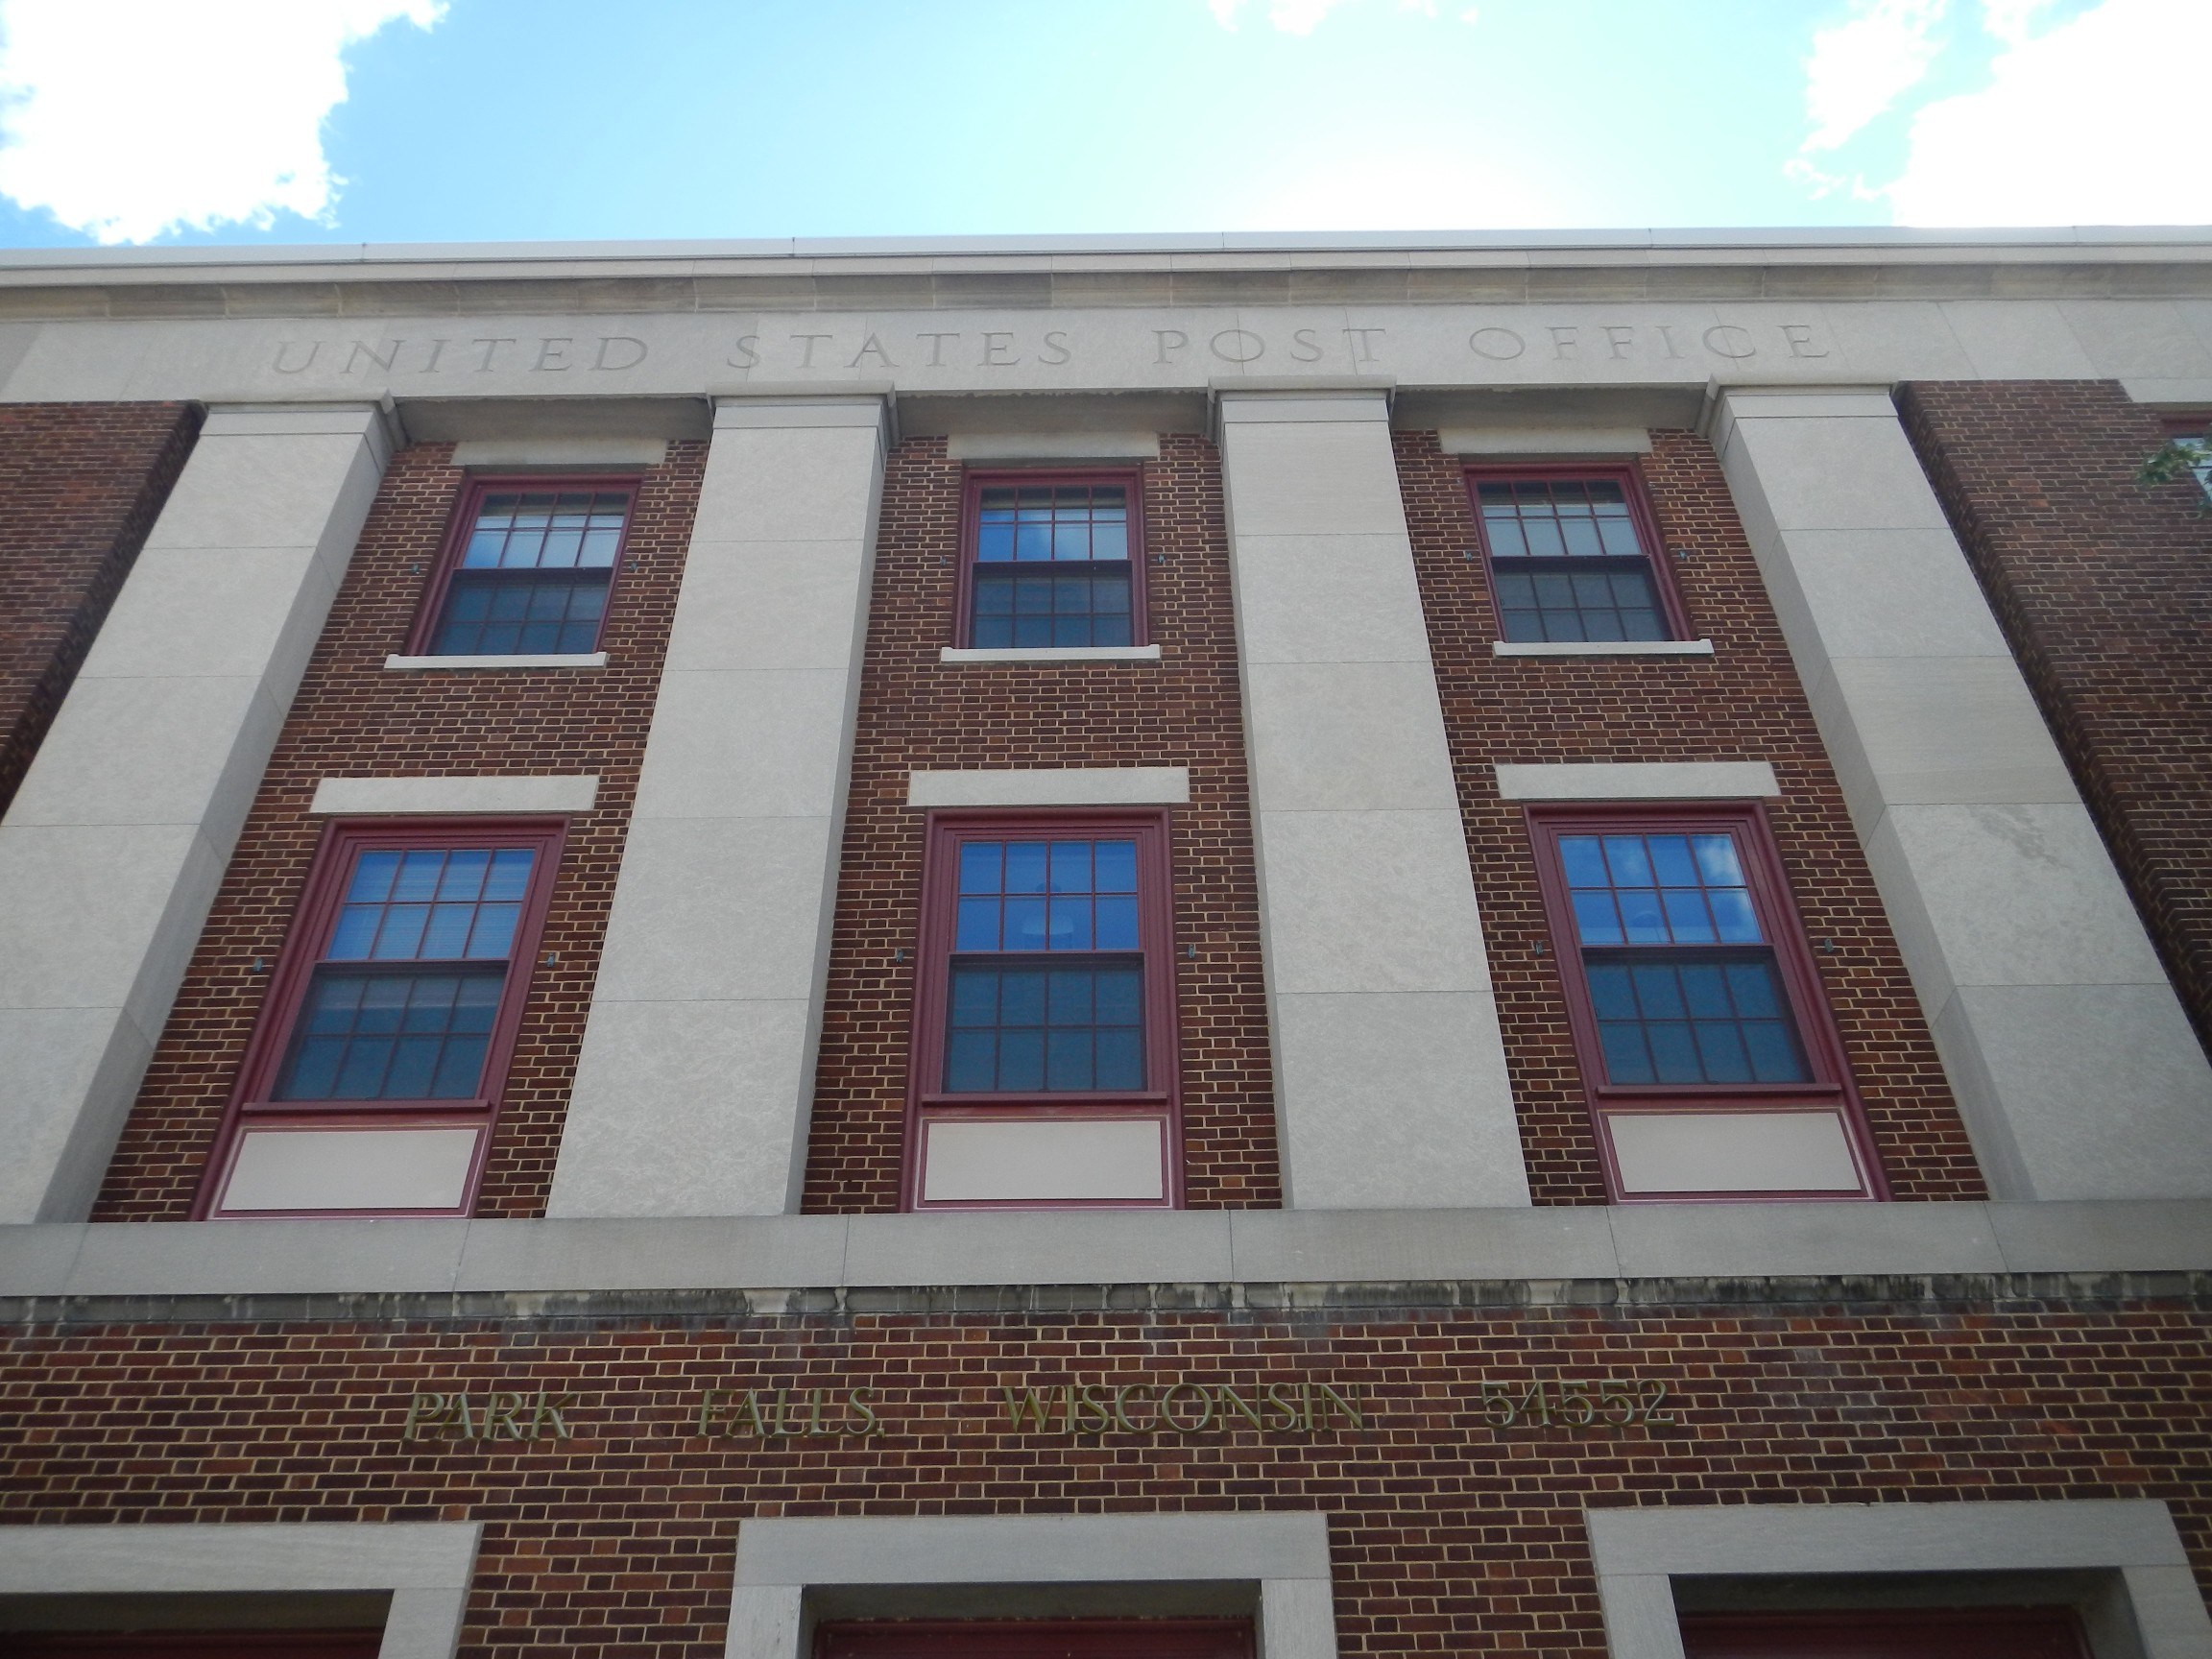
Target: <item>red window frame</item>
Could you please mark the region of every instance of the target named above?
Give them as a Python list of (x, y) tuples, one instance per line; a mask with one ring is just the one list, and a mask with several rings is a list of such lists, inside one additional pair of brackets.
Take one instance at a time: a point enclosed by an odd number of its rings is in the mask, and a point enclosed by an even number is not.
[(1120, 484), (1127, 490), (1132, 646), (1149, 645), (1146, 536), (1143, 512), (1143, 475), (1141, 469), (1024, 469), (968, 471), (964, 474), (953, 641), (957, 648), (972, 648), (974, 631), (974, 594), (978, 563), (981, 493), (986, 487)]
[[(1180, 1067), (1167, 810), (1156, 809), (940, 809), (927, 813), (902, 1172), (902, 1210), (1181, 1208), (1183, 1199)], [(968, 840), (1110, 838), (1132, 838), (1137, 842), (1139, 949), (1143, 970), (1145, 1087), (1132, 1091), (1041, 1091), (1017, 1094), (952, 1093), (943, 1089), (957, 911), (960, 845)], [(1096, 1119), (1104, 1118), (1140, 1118), (1163, 1122), (1163, 1199), (923, 1200), (923, 1149), (926, 1123), (946, 1120)]]
[[(480, 1130), (462, 1202), (451, 1211), (253, 1211), (251, 1217), (469, 1214), (504, 1097), (517, 1032), (530, 992), (543, 927), (566, 834), (566, 819), (533, 817), (417, 820), (359, 819), (332, 821), (324, 830), (232, 1090), (191, 1213), (193, 1220), (216, 1217), (243, 1133), (249, 1128), (471, 1127)], [(426, 850), (464, 847), (530, 848), (535, 855), (483, 1064), (481, 1094), (462, 1099), (300, 1101), (274, 1099), (274, 1093), (317, 968), (323, 963), (357, 857), (364, 852)]]
[(1620, 484), (1644, 552), (1671, 641), (1696, 637), (1661, 536), (1642, 468), (1628, 463), (1587, 465), (1547, 463), (1523, 465), (1479, 464), (1463, 468), (1463, 482), (1482, 562), (1499, 640), (1505, 640), (1503, 607), (1498, 603), (1497, 572), (1477, 490), (1478, 484), (1527, 480), (1582, 482), (1602, 481)]
[(1866, 1659), (1877, 1654), (1884, 1659), (2091, 1659), (2077, 1613), (2069, 1607), (1995, 1607), (1956, 1609), (1772, 1613), (1684, 1614), (1679, 1621), (1686, 1659)]
[(2203, 445), (2208, 433), (2212, 433), (2212, 410), (2192, 413), (2165, 415), (2162, 422), (2167, 438), (2175, 442), (2197, 442), (2200, 445), (2200, 464), (2192, 468), (2192, 472), (2206, 502), (2212, 505), (2212, 445)]
[(1125, 1619), (1048, 1620), (829, 1622), (816, 1627), (813, 1659), (1254, 1659), (1253, 1627), (1247, 1619)]
[(404, 655), (429, 656), (449, 592), (486, 495), (508, 491), (620, 491), (630, 498), (608, 582), (606, 603), (590, 650), (599, 650), (627, 563), (630, 538), (635, 525), (642, 479), (638, 474), (530, 473), (473, 476), (467, 481), (456, 499), (437, 560), (433, 566), (405, 642)]
[[(1533, 805), (1525, 807), (1546, 917), (1610, 1203), (1743, 1202), (1748, 1199), (1822, 1201), (1885, 1200), (1890, 1195), (1855, 1082), (1763, 804), (1756, 802), (1636, 802)], [(1613, 1084), (1609, 1082), (1558, 842), (1571, 833), (1709, 833), (1720, 829), (1732, 832), (1757, 915), (1775, 964), (1812, 1078), (1802, 1083)], [(1616, 1115), (1824, 1108), (1839, 1114), (1864, 1185), (1857, 1195), (1839, 1190), (1763, 1191), (1736, 1190), (1631, 1194), (1624, 1190), (1606, 1119)]]

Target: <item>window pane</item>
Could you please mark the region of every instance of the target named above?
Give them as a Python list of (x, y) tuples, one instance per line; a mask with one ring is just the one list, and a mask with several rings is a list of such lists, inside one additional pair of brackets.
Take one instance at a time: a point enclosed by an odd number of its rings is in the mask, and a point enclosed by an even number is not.
[(356, 862), (354, 876), (347, 894), (348, 900), (374, 902), (388, 899), (400, 865), (401, 854), (390, 851), (369, 851), (361, 854)]
[[(977, 571), (974, 580), (974, 609), (970, 638), (975, 646), (1080, 646), (1125, 644), (1133, 641), (1128, 566), (1093, 563), (1081, 576), (1051, 569)], [(998, 618), (1010, 616), (1016, 620), (1011, 628)]]
[(428, 920), (429, 906), (422, 904), (393, 904), (386, 907), (384, 921), (372, 954), (374, 959), (385, 960), (410, 959), (419, 955), (422, 935)]
[(1102, 841), (1094, 844), (1094, 878), (1096, 891), (1103, 893), (1135, 893), (1137, 889), (1136, 861), (1136, 843), (1132, 841)]
[(1136, 950), (1140, 944), (1137, 902), (1134, 897), (1101, 897), (1095, 901), (1095, 921), (1096, 948), (1102, 950)]
[(1004, 843), (983, 841), (970, 841), (961, 843), (960, 856), (959, 891), (964, 894), (995, 894), (1001, 891), (1000, 880)]
[(989, 1092), (996, 1088), (998, 1048), (996, 1032), (989, 1030), (954, 1030), (949, 1036), (945, 1088), (950, 1092), (973, 1093)]
[(508, 849), (498, 851), (493, 856), (483, 893), (485, 901), (518, 901), (524, 896), (535, 854), (528, 849)]
[(1134, 963), (1057, 964), (1042, 970), (956, 961), (950, 975), (951, 1022), (947, 1032), (946, 1090), (966, 1093), (1083, 1092), (1142, 1088), (1142, 969)]
[[(1734, 944), (1761, 942), (1763, 936), (1730, 835), (1574, 834), (1558, 838), (1560, 864), (1571, 890), (1583, 944)], [(1615, 929), (1613, 908), (1602, 900), (1606, 889), (1618, 903), (1619, 928)]]
[(1656, 960), (1609, 957), (1587, 963), (1587, 981), (1608, 1081), (1616, 1084), (1798, 1082), (1811, 1076), (1790, 1022), (1772, 957), (1763, 954), (1726, 959), (1671, 956)]
[(1087, 893), (1092, 891), (1092, 843), (1085, 841), (1052, 843), (1050, 851), (1051, 866), (1050, 888), (1053, 893)]
[(1570, 886), (1575, 888), (1610, 886), (1610, 877), (1605, 865), (1599, 837), (1589, 835), (1570, 835), (1560, 837), (1559, 845), (1562, 862)]
[(437, 890), (437, 899), (445, 902), (471, 903), (481, 897), (482, 888), (491, 864), (492, 854), (488, 850), (461, 850), (448, 854)]
[[(1530, 480), (1478, 484), (1478, 501), (1498, 590), (1502, 628), (1507, 639), (1614, 640), (1662, 638), (1668, 635), (1645, 548), (1636, 533), (1622, 486), (1616, 480)], [(1545, 581), (1532, 592), (1507, 590), (1503, 567), (1509, 565), (1555, 578), (1572, 569), (1587, 572), (1585, 581)]]
[[(505, 957), (511, 946), (535, 854), (526, 849), (459, 849), (363, 853), (325, 958), (331, 960), (420, 960)], [(354, 895), (384, 894), (381, 902), (360, 902)]]
[(1003, 925), (1000, 948), (1009, 950), (1039, 951), (1048, 948), (1046, 900), (1035, 897), (1010, 898), (1003, 902)]
[(1087, 950), (1094, 949), (1092, 902), (1088, 897), (1067, 898), (1055, 896), (1050, 902), (1047, 948), (1054, 950)]
[(956, 932), (955, 949), (963, 950), (994, 950), (999, 948), (1000, 902), (995, 898), (964, 898), (959, 902)]
[(1572, 896), (1579, 941), (1586, 945), (1615, 945), (1623, 942), (1623, 935), (1613, 896), (1610, 892), (1578, 892)]
[(1041, 894), (1046, 891), (1048, 850), (1046, 844), (1035, 842), (1017, 842), (1007, 844), (1005, 865), (1005, 891), (1014, 894)]
[(383, 913), (382, 906), (372, 904), (349, 904), (343, 908), (327, 954), (330, 959), (343, 960), (366, 959), (369, 955)]
[(541, 572), (533, 569), (455, 576), (429, 646), (431, 655), (504, 655), (589, 650), (594, 646), (606, 601), (609, 569)]
[(505, 976), (499, 970), (363, 974), (322, 971), (311, 983), (291, 1051), (273, 1095), (279, 1100), (353, 1099), (457, 1099), (473, 1097), (478, 1092), (484, 1056)]
[(520, 914), (520, 905), (512, 903), (486, 903), (477, 907), (475, 923), (469, 939), (465, 954), (471, 959), (500, 959), (510, 954)]

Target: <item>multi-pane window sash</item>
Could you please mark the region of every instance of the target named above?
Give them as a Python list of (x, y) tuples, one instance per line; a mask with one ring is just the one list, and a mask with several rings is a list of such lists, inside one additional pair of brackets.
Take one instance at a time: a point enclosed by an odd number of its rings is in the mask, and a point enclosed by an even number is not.
[(968, 480), (959, 643), (975, 648), (1102, 647), (1144, 644), (1142, 536), (1137, 473), (1041, 475), (972, 474)]
[(949, 1094), (1142, 1090), (1145, 1085), (1136, 845), (1132, 838), (1042, 840), (963, 840), (943, 1088)]
[(1470, 469), (1469, 480), (1503, 637), (1513, 642), (1660, 640), (1683, 637), (1680, 604), (1655, 556), (1660, 544), (1634, 471), (1622, 468), (1595, 469)]
[(1562, 833), (1557, 841), (1608, 1084), (1798, 1083), (1811, 1080), (1775, 964), (1754, 905), (1735, 836), (1724, 830), (1691, 833), (1644, 833), (1626, 828), (1614, 833)]
[[(211, 1177), (226, 1169), (228, 1145), (243, 1128), (306, 1124), (477, 1124), (488, 1130), (498, 1109), (564, 835), (559, 820), (341, 823), (327, 830), (264, 1002), (210, 1165)], [(213, 1190), (202, 1192), (200, 1214), (207, 1214)]]
[(1624, 1112), (1832, 1109), (1840, 1117), (1871, 1195), (1881, 1195), (1879, 1168), (1838, 1034), (1762, 809), (1750, 804), (1532, 806), (1527, 813), (1575, 1041), (1610, 1188), (1616, 1185), (1608, 1120)]
[[(926, 1121), (943, 1117), (1094, 1117), (1125, 1111), (1173, 1123), (1179, 1094), (1165, 813), (1154, 810), (1060, 813), (932, 813), (925, 869), (908, 1142), (917, 1146)], [(911, 1200), (916, 1174), (910, 1150), (907, 1187)]]
[(596, 650), (634, 501), (635, 485), (621, 480), (565, 480), (482, 481), (472, 485), (463, 502), (430, 595), (416, 648), (426, 656), (571, 655)]

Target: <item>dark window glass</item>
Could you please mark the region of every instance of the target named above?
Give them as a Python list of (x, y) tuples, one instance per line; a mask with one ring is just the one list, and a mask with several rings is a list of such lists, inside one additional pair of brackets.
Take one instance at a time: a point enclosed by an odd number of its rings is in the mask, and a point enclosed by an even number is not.
[(464, 1099), (475, 1096), (505, 975), (501, 969), (386, 974), (323, 967), (319, 969), (297, 1027), (293, 1049), (274, 1095), (277, 1100), (396, 1099)]
[(973, 599), (973, 645), (981, 648), (1126, 645), (1134, 642), (1127, 488), (1119, 484), (986, 485), (979, 493)]
[(277, 1100), (459, 1099), (476, 1096), (535, 855), (527, 849), (369, 850), (358, 854), (326, 951), (310, 983), (273, 1097)]
[(1136, 842), (1124, 839), (969, 840), (961, 844), (944, 1088), (956, 1094), (1132, 1090), (1144, 1087), (1142, 976), (1138, 920)]
[(945, 1089), (961, 1093), (1127, 1090), (1143, 1088), (1142, 970), (1134, 961), (1092, 967), (1043, 963), (1020, 966), (957, 962), (952, 967)]
[(1562, 834), (1558, 846), (1609, 1084), (1795, 1083), (1811, 1077), (1771, 950), (1761, 929), (1735, 839), (1729, 832), (1667, 833)]
[(1477, 494), (1504, 638), (1511, 640), (1651, 640), (1670, 635), (1647, 557), (1622, 484), (1610, 479), (1568, 480), (1479, 481)]
[(595, 648), (631, 497), (619, 491), (497, 492), (483, 496), (458, 565), (451, 577), (429, 649), (431, 655), (515, 655), (585, 653)]

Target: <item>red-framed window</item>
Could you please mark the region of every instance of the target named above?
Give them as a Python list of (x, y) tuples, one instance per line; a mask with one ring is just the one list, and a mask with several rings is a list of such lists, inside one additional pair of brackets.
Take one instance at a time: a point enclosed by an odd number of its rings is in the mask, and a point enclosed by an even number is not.
[(1254, 1659), (1253, 1630), (1249, 1621), (1227, 1619), (1095, 1619), (1048, 1621), (917, 1621), (828, 1623), (816, 1626), (814, 1659)]
[(637, 489), (635, 477), (563, 477), (472, 478), (464, 492), (409, 641), (409, 653), (423, 656), (580, 655), (595, 651), (619, 566)]
[(1179, 1089), (1167, 820), (1166, 810), (1076, 812), (935, 811), (927, 821), (911, 1072), (905, 1200), (910, 1208), (1172, 1206), (1181, 1200)]
[(1148, 642), (1141, 475), (1136, 469), (1074, 471), (970, 472), (965, 482), (956, 643), (973, 648), (1031, 648), (1142, 645)]
[(1503, 640), (1511, 642), (1660, 640), (1690, 637), (1689, 621), (1667, 563), (1642, 478), (1634, 467), (1524, 466), (1511, 468), (1472, 467), (1465, 470)]
[(1969, 1609), (1683, 1615), (1680, 1623), (1686, 1659), (2091, 1659), (2078, 1615), (2066, 1607), (1985, 1607)]
[(1775, 1197), (1837, 1198), (1887, 1196), (1855, 1086), (1763, 808), (1757, 803), (1533, 805), (1527, 812), (1572, 1029), (1611, 1196), (1616, 1200)]
[(2167, 437), (2174, 443), (2192, 447), (2197, 451), (2198, 463), (2191, 469), (2200, 488), (2207, 502), (2212, 504), (2212, 411), (2168, 416), (2163, 422)]
[[(499, 1107), (565, 832), (565, 820), (337, 821), (326, 829), (254, 1029), (195, 1214), (467, 1214)], [(399, 1159), (389, 1190), (404, 1190), (410, 1155), (427, 1195), (421, 1202), (331, 1202), (347, 1169), (336, 1164), (322, 1175), (299, 1161), (326, 1156), (369, 1172), (381, 1155)], [(406, 1142), (368, 1138), (405, 1132)]]

